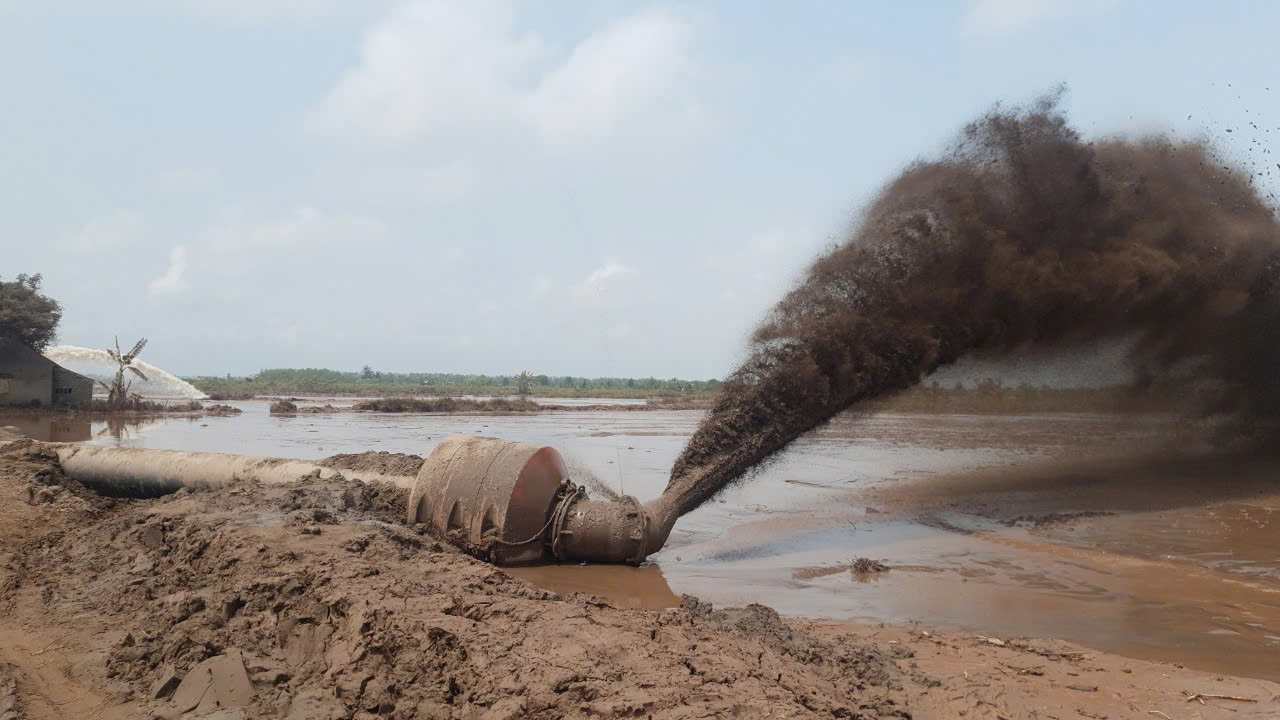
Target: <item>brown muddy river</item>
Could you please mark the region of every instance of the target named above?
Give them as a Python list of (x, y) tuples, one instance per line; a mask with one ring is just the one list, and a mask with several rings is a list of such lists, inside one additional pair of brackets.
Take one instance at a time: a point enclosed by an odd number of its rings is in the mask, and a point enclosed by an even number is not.
[[(866, 417), (844, 416), (795, 445), (783, 457), (680, 521), (667, 546), (645, 568), (568, 566), (515, 569), (512, 573), (559, 592), (595, 592), (624, 607), (666, 607), (686, 592), (718, 604), (764, 603), (794, 616), (907, 623), (1000, 636), (1052, 636), (1135, 657), (1175, 662), (1201, 669), (1280, 680), (1280, 464), (1247, 457), (1195, 454), (1173, 419), (1077, 414), (1007, 416), (883, 414)], [(442, 437), (454, 433), (480, 434), (551, 445), (614, 488), (646, 500), (661, 493), (671, 464), (701, 417), (698, 411), (610, 411), (548, 412), (533, 417), (348, 414), (271, 417), (264, 401), (247, 401), (238, 417), (172, 418), (120, 426), (6, 415), (0, 418), (38, 439), (316, 459), (337, 453), (373, 450), (427, 454)], [(848, 567), (859, 556), (888, 564), (888, 572), (856, 577)]]

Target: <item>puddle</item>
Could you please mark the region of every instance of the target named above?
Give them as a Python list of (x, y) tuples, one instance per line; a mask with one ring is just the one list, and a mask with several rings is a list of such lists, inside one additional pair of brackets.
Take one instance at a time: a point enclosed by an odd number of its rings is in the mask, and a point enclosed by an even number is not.
[(645, 609), (660, 609), (678, 606), (680, 601), (665, 579), (659, 566), (654, 563), (641, 568), (604, 565), (593, 566), (559, 565), (512, 568), (505, 569), (509, 574), (563, 595), (578, 593), (603, 596), (612, 604), (618, 607)]

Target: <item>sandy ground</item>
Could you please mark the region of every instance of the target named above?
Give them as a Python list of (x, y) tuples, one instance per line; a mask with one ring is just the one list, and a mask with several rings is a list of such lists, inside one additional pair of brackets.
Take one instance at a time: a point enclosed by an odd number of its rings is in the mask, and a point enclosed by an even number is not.
[(148, 500), (106, 500), (70, 482), (40, 443), (0, 441), (0, 718), (272, 718), (851, 717), (976, 718), (1273, 717), (1280, 712), (1280, 685), (1121, 658), (1054, 641), (939, 633), (927, 629), (786, 621), (764, 606), (717, 610), (686, 596), (679, 608), (656, 611), (618, 609), (594, 596), (551, 593), (462, 555), (401, 522), (403, 497), (391, 488), (314, 480), (276, 487), (248, 486)]

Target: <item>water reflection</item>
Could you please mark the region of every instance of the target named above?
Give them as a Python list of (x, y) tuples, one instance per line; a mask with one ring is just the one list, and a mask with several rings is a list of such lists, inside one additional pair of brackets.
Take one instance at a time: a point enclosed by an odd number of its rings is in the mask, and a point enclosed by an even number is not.
[(200, 417), (179, 418), (165, 415), (118, 417), (34, 414), (4, 413), (0, 415), (0, 427), (7, 426), (15, 427), (26, 437), (45, 442), (85, 442), (92, 441), (98, 444), (113, 444), (119, 446), (131, 446), (141, 437), (143, 428), (185, 419), (189, 423), (196, 423)]
[(34, 415), (2, 415), (0, 419), (0, 426), (16, 426), (22, 434), (33, 439), (48, 442), (80, 442), (89, 440), (93, 437), (91, 423), (86, 419), (62, 418)]

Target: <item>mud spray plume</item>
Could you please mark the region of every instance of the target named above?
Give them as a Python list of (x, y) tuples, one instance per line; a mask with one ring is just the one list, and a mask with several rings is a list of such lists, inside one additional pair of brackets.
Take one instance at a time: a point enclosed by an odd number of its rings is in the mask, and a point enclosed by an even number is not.
[(1085, 142), (1062, 114), (1060, 91), (1023, 108), (998, 107), (965, 128), (941, 158), (914, 163), (880, 192), (843, 242), (815, 260), (798, 284), (776, 304), (752, 335), (746, 360), (728, 378), (722, 395), (677, 460), (662, 501), (673, 517), (692, 510), (799, 437), (860, 401), (910, 387), (935, 370), (971, 353), (996, 354), (1028, 346), (1049, 347), (1121, 337), (1138, 338), (1131, 359), (1138, 378), (1156, 382), (1192, 366), (1196, 378), (1216, 389), (1213, 412), (1229, 414), (1254, 434), (1271, 425), (1280, 404), (1280, 227), (1243, 170), (1220, 160), (1206, 143), (1144, 137)]

